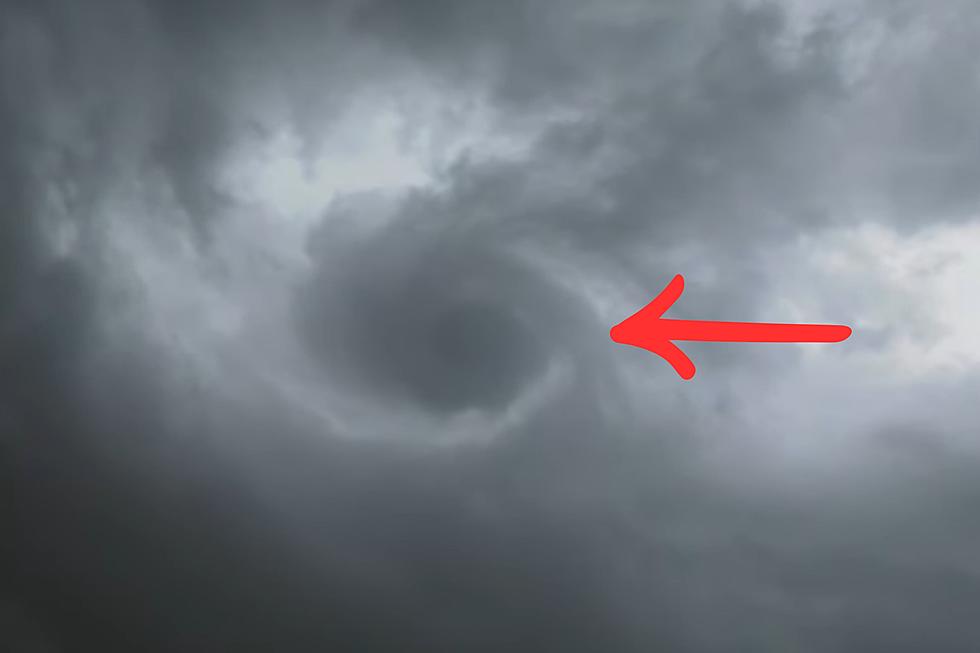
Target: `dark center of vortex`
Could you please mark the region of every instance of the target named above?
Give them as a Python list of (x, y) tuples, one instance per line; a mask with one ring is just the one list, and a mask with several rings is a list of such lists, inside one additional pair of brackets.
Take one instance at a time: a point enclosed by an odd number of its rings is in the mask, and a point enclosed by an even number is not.
[(461, 305), (435, 315), (416, 343), (419, 355), (405, 380), (411, 393), (432, 407), (444, 410), (500, 407), (519, 395), (527, 382), (535, 377), (544, 363), (544, 355), (534, 334), (514, 316), (501, 307), (478, 305)]

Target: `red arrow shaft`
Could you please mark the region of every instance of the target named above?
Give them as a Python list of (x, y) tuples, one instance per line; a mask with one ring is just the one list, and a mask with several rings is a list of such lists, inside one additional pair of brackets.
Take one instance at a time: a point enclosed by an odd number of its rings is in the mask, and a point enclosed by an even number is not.
[(795, 324), (734, 322), (693, 320), (683, 320), (660, 318), (659, 334), (669, 340), (735, 342), (837, 342), (845, 340), (851, 333), (851, 328), (841, 325)]
[(615, 342), (644, 348), (665, 359), (683, 379), (691, 379), (696, 371), (694, 364), (673, 341), (753, 342), (805, 342), (818, 343), (839, 342), (847, 339), (853, 333), (850, 327), (843, 325), (760, 323), (670, 319), (661, 317), (681, 295), (684, 285), (683, 277), (677, 274), (662, 292), (642, 309), (610, 329), (610, 337)]

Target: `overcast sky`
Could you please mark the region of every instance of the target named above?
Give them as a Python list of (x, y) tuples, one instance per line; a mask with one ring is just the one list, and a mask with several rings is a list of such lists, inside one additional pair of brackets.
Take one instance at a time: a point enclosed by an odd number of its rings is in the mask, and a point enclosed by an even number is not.
[[(20, 652), (407, 651), (978, 651), (980, 641), (980, 5), (970, 0), (868, 1), (290, 0), (0, 0), (0, 649)], [(608, 329), (651, 299), (679, 272), (688, 284), (670, 317), (849, 324), (854, 336), (837, 345), (684, 344), (699, 373), (685, 383), (656, 355), (612, 343)]]

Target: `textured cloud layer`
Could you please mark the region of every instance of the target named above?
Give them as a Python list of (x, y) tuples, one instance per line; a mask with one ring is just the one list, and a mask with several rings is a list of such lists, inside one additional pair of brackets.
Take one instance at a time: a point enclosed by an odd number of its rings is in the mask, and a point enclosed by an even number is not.
[[(980, 500), (975, 309), (980, 82), (974, 62), (980, 13), (970, 2), (896, 3), (336, 1), (71, 3), (52, 0), (0, 6), (0, 497), (0, 632), (11, 651), (370, 650), (975, 650), (980, 639), (973, 615), (980, 601), (974, 506)], [(689, 284), (675, 317), (848, 322), (856, 335), (834, 347), (691, 345), (699, 376), (681, 384), (662, 360), (609, 342), (607, 330), (681, 272)]]

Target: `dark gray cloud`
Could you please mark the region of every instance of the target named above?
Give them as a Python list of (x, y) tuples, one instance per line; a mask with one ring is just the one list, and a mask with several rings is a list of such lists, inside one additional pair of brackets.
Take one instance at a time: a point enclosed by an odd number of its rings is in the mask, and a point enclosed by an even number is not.
[[(970, 3), (534, 3), (336, 1), (73, 3), (5, 2), (0, 9), (0, 502), (0, 636), (11, 651), (368, 650), (974, 650), (980, 638), (973, 616), (980, 597), (975, 547), (977, 354), (954, 323), (975, 318), (955, 299), (969, 273), (977, 202), (975, 8)], [(608, 329), (679, 271), (689, 278), (676, 317), (854, 322), (855, 340), (834, 350), (690, 345), (700, 376), (681, 385), (662, 361), (608, 342)], [(394, 165), (390, 150), (375, 154), (350, 193), (336, 178), (390, 112), (402, 120), (400, 150), (419, 160), (423, 182), (392, 186), (381, 168)], [(269, 184), (235, 181), (252, 164)], [(299, 202), (297, 188), (334, 187)]]

